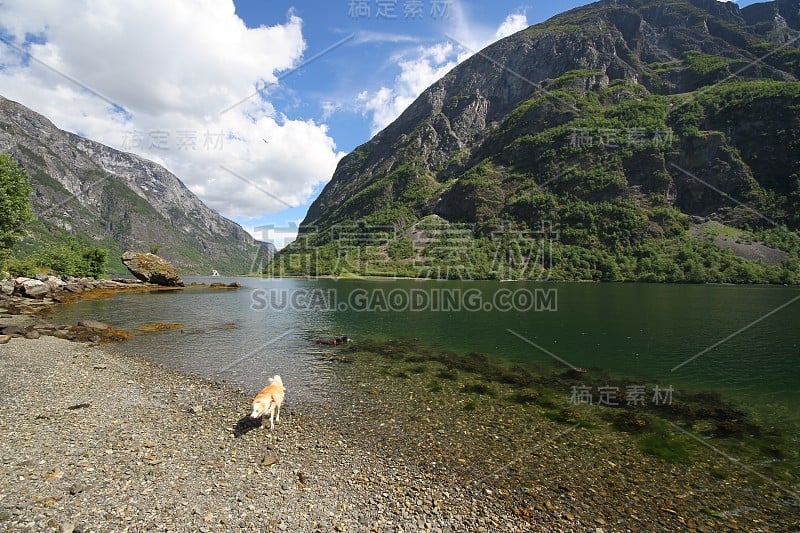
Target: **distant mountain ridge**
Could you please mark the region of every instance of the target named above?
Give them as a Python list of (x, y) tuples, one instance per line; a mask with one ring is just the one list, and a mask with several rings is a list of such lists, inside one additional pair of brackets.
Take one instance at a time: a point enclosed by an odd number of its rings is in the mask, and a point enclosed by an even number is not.
[(33, 205), (38, 221), (32, 238), (56, 239), (66, 233), (82, 236), (111, 249), (115, 255), (127, 249), (147, 251), (154, 245), (159, 253), (186, 273), (210, 273), (212, 268), (226, 274), (247, 273), (258, 250), (256, 242), (243, 228), (209, 208), (175, 176), (159, 165), (134, 154), (121, 152), (99, 143), (59, 129), (43, 116), (16, 102), (0, 97), (0, 151), (11, 154), (30, 176), (34, 188)]
[[(800, 18), (797, 0), (780, 0), (743, 7), (715, 0), (607, 0), (572, 10), (496, 42), (454, 68), (420, 95), (393, 123), (341, 160), (332, 178), (307, 213), (300, 229), (310, 247), (326, 246), (337, 225), (392, 226), (400, 233), (429, 216), (475, 225), (476, 236), (488, 236), (499, 228), (534, 229), (550, 221), (560, 228), (559, 252), (564, 269), (559, 278), (646, 279), (652, 266), (638, 259), (671, 249), (663, 261), (676, 261), (680, 247), (700, 263), (724, 263), (725, 274), (692, 274), (693, 280), (728, 280), (736, 269), (753, 267), (727, 254), (716, 257), (704, 224), (715, 222), (744, 239), (766, 239), (790, 252), (796, 246), (778, 234), (762, 235), (772, 225), (797, 227), (800, 192)], [(654, 279), (689, 280), (689, 272), (659, 273)], [(417, 260), (427, 254), (417, 249)]]

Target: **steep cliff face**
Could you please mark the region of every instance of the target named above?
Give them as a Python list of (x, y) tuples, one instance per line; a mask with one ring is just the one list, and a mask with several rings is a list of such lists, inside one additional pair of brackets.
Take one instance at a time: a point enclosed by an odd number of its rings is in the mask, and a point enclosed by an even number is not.
[[(571, 11), (495, 43), (455, 68), (421, 95), (396, 121), (342, 160), (331, 181), (310, 209), (303, 224), (307, 227), (325, 227), (340, 221), (376, 215), (376, 206), (389, 206), (409, 189), (424, 189), (433, 195), (441, 193), (447, 180), (458, 176), (476, 164), (476, 155), (484, 159), (503, 147), (485, 144), (509, 114), (532, 97), (552, 95), (539, 106), (552, 108), (551, 121), (566, 123), (581, 116), (573, 98), (554, 95), (551, 82), (570, 72), (582, 72), (574, 88), (587, 90), (607, 87), (610, 83), (621, 80), (640, 85), (651, 95), (671, 95), (695, 91), (735, 74), (736, 79), (766, 79), (795, 82), (800, 71), (796, 43), (786, 46), (787, 40), (800, 36), (796, 2), (784, 1), (756, 4), (740, 11), (736, 4), (707, 0), (668, 2), (640, 0), (604, 1)], [(414, 178), (392, 175), (401, 165), (413, 162)], [(415, 215), (425, 215), (432, 211), (429, 201), (413, 205)], [(386, 213), (385, 222), (398, 213)], [(400, 223), (411, 214), (403, 212)], [(761, 60), (771, 50), (777, 51)]]
[(257, 249), (255, 241), (243, 228), (207, 207), (175, 176), (159, 165), (135, 155), (118, 151), (94, 141), (60, 130), (44, 117), (17, 103), (0, 97), (0, 151), (8, 153), (18, 160), (32, 180), (34, 188), (33, 206), (42, 229), (54, 236), (64, 232), (84, 236), (110, 247), (114, 253), (128, 249), (147, 251), (152, 244), (160, 247), (159, 253), (184, 271), (206, 273), (212, 268), (229, 273), (247, 272)]
[(399, 235), (430, 215), (473, 226), (477, 237), (493, 235), (500, 229), (533, 230), (545, 223), (558, 227), (560, 251), (570, 265), (589, 264), (560, 273), (567, 278), (597, 277), (597, 264), (606, 263), (603, 279), (644, 279), (650, 266), (637, 258), (670, 247), (670, 261), (691, 247), (697, 261), (716, 264), (731, 257), (709, 259), (708, 236), (698, 238), (698, 226), (712, 221), (735, 231), (751, 231), (746, 238), (788, 240), (759, 233), (776, 226), (798, 226), (796, 203), (800, 197), (800, 47), (800, 22), (797, 1), (778, 0), (741, 9), (734, 3), (711, 0), (607, 0), (569, 11), (491, 45), (451, 71), (425, 91), (397, 120), (341, 161), (331, 181), (311, 207), (301, 227), (312, 247), (330, 243), (333, 227), (358, 221), (364, 226), (393, 226)]

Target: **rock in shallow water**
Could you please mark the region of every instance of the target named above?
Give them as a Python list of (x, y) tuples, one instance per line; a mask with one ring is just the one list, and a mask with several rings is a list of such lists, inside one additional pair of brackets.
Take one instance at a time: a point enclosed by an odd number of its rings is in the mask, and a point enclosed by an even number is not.
[(78, 322), (78, 326), (81, 326), (90, 329), (100, 331), (108, 330), (110, 327), (109, 325), (99, 321), (87, 319), (88, 320), (82, 320)]

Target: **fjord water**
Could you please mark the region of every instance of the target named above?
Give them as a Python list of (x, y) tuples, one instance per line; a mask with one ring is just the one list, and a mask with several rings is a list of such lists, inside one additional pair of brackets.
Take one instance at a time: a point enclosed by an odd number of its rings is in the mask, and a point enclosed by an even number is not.
[[(331, 347), (315, 344), (314, 339), (344, 334), (356, 339), (417, 338), (424, 344), (462, 352), (482, 352), (501, 362), (556, 368), (575, 367), (600, 368), (609, 373), (609, 386), (622, 386), (623, 381), (673, 388), (675, 398), (687, 390), (713, 390), (763, 416), (795, 422), (800, 401), (800, 301), (785, 305), (800, 295), (800, 290), (792, 287), (573, 283), (519, 283), (393, 280), (273, 279), (247, 278), (199, 278), (186, 281), (240, 281), (241, 290), (199, 289), (123, 294), (108, 299), (86, 300), (58, 309), (52, 320), (67, 323), (91, 317), (125, 330), (156, 322), (185, 324), (182, 329), (157, 333), (142, 333), (119, 345), (118, 349), (204, 376), (233, 382), (251, 391), (263, 386), (268, 376), (281, 373), (295, 398), (323, 401), (337, 386), (329, 361), (320, 355), (332, 352)], [(520, 311), (501, 309), (489, 304), (512, 301), (496, 297), (520, 292), (542, 296), (539, 309)], [(470, 310), (432, 310), (444, 291), (469, 303)], [(422, 309), (405, 309), (401, 294), (416, 294)]]

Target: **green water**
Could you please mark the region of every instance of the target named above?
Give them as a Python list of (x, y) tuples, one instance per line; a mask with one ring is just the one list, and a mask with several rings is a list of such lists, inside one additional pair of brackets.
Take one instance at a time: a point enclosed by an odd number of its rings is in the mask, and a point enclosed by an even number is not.
[[(675, 397), (687, 390), (713, 390), (762, 416), (800, 427), (797, 411), (800, 404), (800, 299), (800, 289), (785, 287), (628, 284), (557, 284), (391, 280), (322, 280), (240, 278), (243, 288), (237, 291), (191, 290), (161, 293), (119, 295), (111, 300), (88, 300), (60, 309), (53, 319), (61, 322), (93, 317), (126, 329), (153, 322), (180, 322), (198, 331), (140, 335), (119, 347), (191, 372), (229, 379), (251, 388), (261, 385), (268, 374), (281, 373), (299, 385), (294, 392), (301, 397), (322, 398), (335, 386), (328, 369), (316, 356), (327, 348), (313, 343), (316, 338), (342, 333), (356, 339), (418, 338), (422, 343), (462, 352), (480, 351), (499, 361), (513, 361), (534, 366), (600, 368), (608, 373), (611, 387), (624, 378), (675, 389)], [(228, 321), (237, 324), (236, 330), (218, 327)]]

